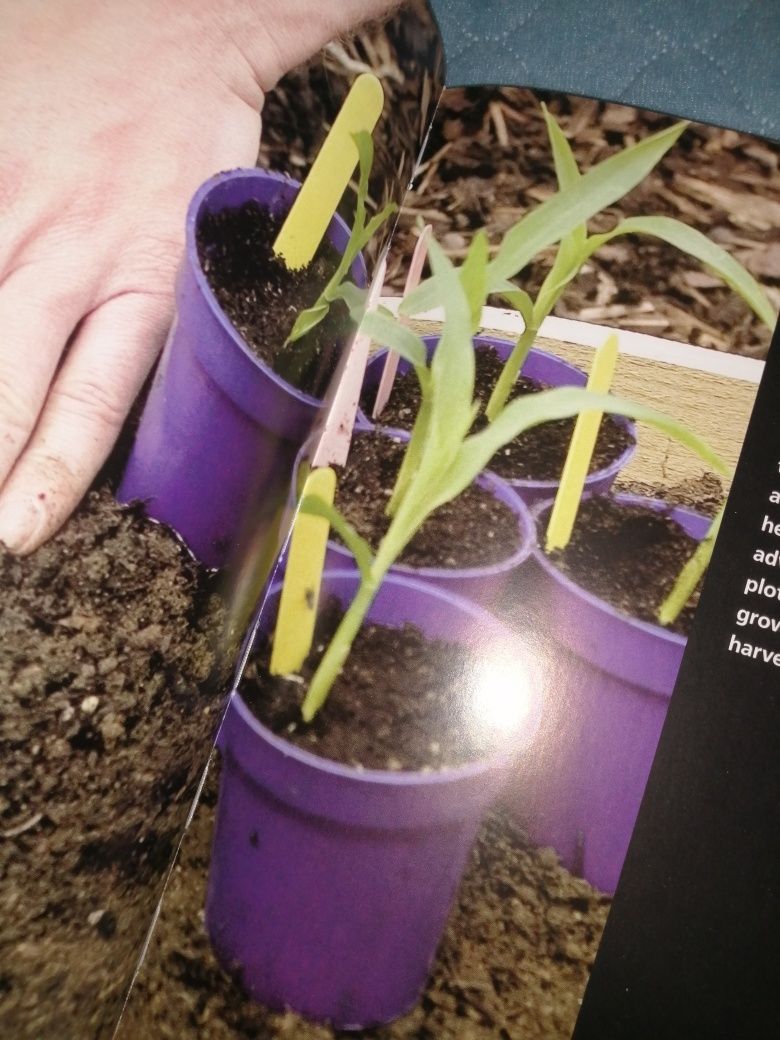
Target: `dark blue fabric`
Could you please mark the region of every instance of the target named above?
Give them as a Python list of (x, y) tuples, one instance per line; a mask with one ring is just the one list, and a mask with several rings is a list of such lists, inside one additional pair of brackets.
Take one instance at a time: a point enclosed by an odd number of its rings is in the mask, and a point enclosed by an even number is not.
[(429, 0), (444, 39), (448, 86), (479, 84), (513, 84), (611, 100), (773, 138), (780, 137), (780, 0)]

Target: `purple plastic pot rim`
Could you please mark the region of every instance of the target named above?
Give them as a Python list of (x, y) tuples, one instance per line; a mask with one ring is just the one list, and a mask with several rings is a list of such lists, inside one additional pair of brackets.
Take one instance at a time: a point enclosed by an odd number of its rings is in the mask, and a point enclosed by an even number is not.
[[(636, 449), (636, 428), (632, 421), (621, 415), (612, 416), (618, 424), (624, 427), (632, 438), (632, 442), (613, 462), (601, 469), (589, 474), (586, 479), (586, 487), (617, 475), (632, 457)], [(543, 480), (502, 478), (513, 487), (532, 489), (542, 494), (549, 490), (552, 495), (560, 484), (560, 480)], [(576, 366), (552, 353), (533, 345), (530, 351), (538, 357), (549, 358), (579, 375), (584, 375)], [(490, 346), (505, 345), (511, 348), (515, 345), (512, 341), (490, 336), (477, 336), (474, 341), (480, 345)]]
[[(434, 788), (446, 785), (456, 780), (465, 780), (507, 769), (522, 749), (514, 745), (488, 758), (436, 771), (401, 771), (370, 769), (360, 769), (322, 757), (290, 743), (267, 728), (251, 711), (237, 688), (232, 689), (220, 729), (221, 733), (228, 712), (235, 710), (243, 723), (257, 738), (269, 744), (280, 753), (304, 765), (341, 778), (372, 786), (407, 788), (413, 786)], [(455, 605), (494, 630), (503, 629), (503, 625), (488, 611), (466, 598), (405, 576), (387, 574), (384, 580), (405, 585), (409, 592), (451, 601)], [(356, 580), (356, 570), (332, 568), (323, 573), (323, 584), (327, 578)], [(276, 582), (269, 590), (265, 603), (273, 599), (281, 590), (283, 582)], [(506, 639), (511, 641), (511, 635), (507, 630)]]
[[(614, 420), (625, 429), (632, 439), (632, 443), (613, 462), (601, 469), (589, 474), (586, 479), (586, 487), (615, 476), (630, 460), (636, 449), (636, 427), (632, 421), (621, 415), (613, 415)], [(559, 487), (560, 480), (504, 479), (513, 487), (533, 489), (543, 493), (549, 489), (552, 494)], [(549, 358), (578, 375), (585, 375), (577, 367), (559, 356), (536, 346), (532, 346), (531, 353), (539, 357)], [(475, 340), (488, 346), (503, 345), (514, 346), (513, 342), (490, 336), (478, 336)]]
[[(253, 181), (260, 180), (272, 180), (283, 186), (299, 188), (301, 183), (288, 175), (258, 168), (237, 168), (216, 174), (203, 183), (193, 196), (187, 211), (185, 255), (191, 252), (193, 259), (192, 267), (197, 286), (211, 305), (211, 309), (221, 327), (230, 337), (232, 341), (272, 382), (299, 402), (317, 409), (322, 406), (323, 401), (299, 390), (280, 376), (265, 362), (249, 349), (220, 306), (201, 267), (198, 256), (196, 234), (201, 211), (211, 192), (228, 179)], [(333, 219), (341, 221), (336, 214)]]
[[(537, 564), (555, 581), (576, 598), (602, 613), (616, 618), (631, 629), (648, 634), (671, 645), (683, 648), (687, 645), (687, 638), (679, 633), (672, 632), (662, 626), (637, 619), (613, 607), (603, 599), (571, 580), (551, 562), (545, 554), (538, 538), (532, 550), (532, 555)], [(681, 514), (702, 519), (702, 515), (684, 507), (672, 507), (663, 500), (625, 493), (619, 493), (612, 496), (616, 501), (630, 504), (643, 505), (657, 512), (667, 512), (674, 520)], [(553, 498), (538, 503), (531, 508), (532, 515), (537, 522), (540, 515), (552, 506)]]
[[(632, 443), (622, 452), (620, 456), (604, 468), (589, 474), (586, 479), (586, 488), (617, 475), (627, 464), (636, 450), (636, 435), (635, 424), (624, 416), (614, 415), (613, 417), (618, 424), (624, 427), (632, 438)], [(541, 494), (547, 492), (554, 493), (560, 482), (559, 480), (540, 480), (503, 477), (497, 474), (500, 479), (513, 488), (534, 490)], [(488, 335), (478, 335), (473, 338), (475, 347), (515, 346), (512, 341)], [(530, 351), (537, 356), (551, 359), (581, 376), (585, 374), (572, 364), (549, 351), (533, 346)], [(435, 347), (441, 337), (434, 335), (421, 337), (426, 347)], [(371, 355), (371, 362), (387, 354), (387, 348), (382, 348)], [(369, 423), (375, 422), (367, 416)], [(489, 468), (484, 472), (493, 473)], [(381, 425), (376, 421), (375, 426)]]
[(252, 730), (258, 738), (264, 740), (282, 754), (314, 769), (368, 786), (407, 788), (411, 786), (440, 787), (457, 780), (471, 778), (489, 774), (497, 770), (505, 769), (512, 760), (513, 754), (504, 752), (492, 758), (467, 763), (462, 766), (430, 772), (402, 770), (359, 769), (322, 757), (290, 743), (267, 728), (254, 716), (238, 690), (234, 688), (231, 692), (228, 710), (235, 709), (244, 724)]
[[(491, 471), (485, 470), (473, 481), (490, 491), (494, 496), (509, 506), (516, 515), (521, 532), (521, 543), (510, 556), (495, 564), (467, 568), (415, 567), (404, 564), (393, 564), (391, 573), (412, 579), (416, 576), (434, 581), (445, 580), (479, 579), (503, 574), (513, 570), (528, 558), (535, 545), (536, 527), (529, 509), (510, 482)], [(407, 442), (411, 435), (406, 431), (377, 425), (360, 429), (356, 428), (355, 433), (375, 431)], [(328, 550), (347, 559), (354, 559), (346, 547), (329, 539)]]

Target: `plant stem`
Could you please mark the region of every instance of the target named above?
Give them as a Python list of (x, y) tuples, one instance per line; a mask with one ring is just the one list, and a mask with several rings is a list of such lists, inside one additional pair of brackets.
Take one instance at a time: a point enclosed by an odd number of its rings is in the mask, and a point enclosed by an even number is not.
[(302, 706), (302, 718), (307, 722), (311, 721), (326, 699), (349, 654), (354, 641), (381, 583), (384, 573), (377, 574), (376, 560), (368, 576), (361, 581), (356, 594), (341, 621), (309, 684), (308, 690)]
[(665, 626), (674, 622), (681, 612), (707, 569), (724, 513), (724, 507), (718, 513), (706, 535), (699, 544), (693, 555), (683, 567), (671, 591), (661, 606), (657, 615), (659, 623)]
[(538, 327), (529, 325), (521, 335), (505, 364), (493, 390), (486, 409), (487, 419), (492, 422), (498, 414), (502, 411), (508, 400), (516, 380), (524, 364), (538, 332)]

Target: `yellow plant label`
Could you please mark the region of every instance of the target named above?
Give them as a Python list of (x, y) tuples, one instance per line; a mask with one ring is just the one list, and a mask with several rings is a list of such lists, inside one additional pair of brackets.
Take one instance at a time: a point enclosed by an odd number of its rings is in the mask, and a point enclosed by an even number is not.
[[(298, 512), (294, 522), (273, 643), (270, 665), (270, 673), (284, 675), (299, 672), (310, 650), (312, 643), (330, 523), (325, 518)], [(332, 506), (334, 500), (336, 485), (336, 473), (331, 467), (323, 467), (311, 471), (306, 478), (301, 494), (319, 497)]]
[(369, 73), (363, 73), (355, 80), (293, 204), (274, 244), (274, 253), (282, 258), (289, 269), (299, 269), (311, 262), (344, 193), (359, 159), (353, 136), (361, 131), (372, 132), (383, 110), (384, 94), (378, 78)]
[[(565, 548), (571, 537), (603, 414), (599, 411), (583, 411), (578, 416), (546, 532), (546, 551)], [(618, 337), (612, 333), (596, 352), (587, 384), (587, 389), (596, 393), (609, 393), (618, 359)]]

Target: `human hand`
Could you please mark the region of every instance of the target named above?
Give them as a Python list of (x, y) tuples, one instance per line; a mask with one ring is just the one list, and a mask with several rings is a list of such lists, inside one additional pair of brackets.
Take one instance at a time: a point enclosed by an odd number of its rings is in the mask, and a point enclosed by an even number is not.
[(314, 5), (298, 0), (275, 5), (269, 0), (171, 0), (163, 5), (152, 0), (68, 0), (39, 4), (0, 0), (0, 209), (3, 214), (0, 248), (0, 540), (15, 553), (31, 552), (58, 528), (78, 503), (106, 457), (162, 345), (172, 316), (174, 277), (182, 249), (187, 201), (199, 183), (218, 170), (255, 163), (263, 93), (285, 72), (350, 25), (392, 5), (386, 0), (326, 0)]

